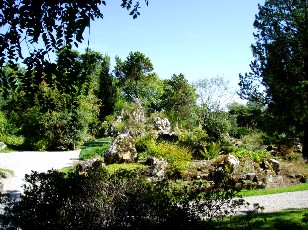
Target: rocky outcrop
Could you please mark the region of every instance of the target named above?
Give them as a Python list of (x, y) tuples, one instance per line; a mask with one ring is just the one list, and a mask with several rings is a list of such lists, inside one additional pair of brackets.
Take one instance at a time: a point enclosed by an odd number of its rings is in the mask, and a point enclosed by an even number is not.
[(218, 157), (215, 161), (214, 165), (221, 167), (225, 169), (230, 173), (232, 173), (236, 172), (240, 170), (240, 160), (239, 162), (238, 158), (231, 154), (227, 154), (229, 155), (222, 155)]
[(146, 163), (145, 164), (149, 166), (147, 170), (147, 174), (150, 180), (160, 181), (166, 178), (166, 171), (168, 164), (166, 160), (162, 158), (163, 159), (159, 159), (154, 157), (149, 157), (146, 161)]
[(136, 162), (138, 159), (138, 154), (132, 137), (128, 134), (121, 134), (117, 136), (117, 137), (112, 143), (110, 147), (106, 152), (104, 158), (104, 162), (107, 164), (117, 163), (132, 162)]
[(171, 128), (169, 120), (167, 118), (163, 118), (157, 117), (156, 116), (154, 126), (155, 130), (159, 132), (161, 135), (161, 133), (168, 134), (170, 133)]

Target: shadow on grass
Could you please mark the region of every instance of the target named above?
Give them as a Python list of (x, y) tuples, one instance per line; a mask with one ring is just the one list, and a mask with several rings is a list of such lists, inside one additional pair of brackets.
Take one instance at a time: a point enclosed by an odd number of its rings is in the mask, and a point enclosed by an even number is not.
[(245, 219), (241, 216), (233, 218), (230, 220), (225, 222), (223, 229), (249, 229), (262, 230), (266, 229), (281, 230), (308, 230), (308, 223), (303, 222), (304, 213), (308, 213), (308, 209), (290, 209), (279, 212), (267, 213), (263, 213), (257, 214), (254, 222), (249, 224), (245, 223)]

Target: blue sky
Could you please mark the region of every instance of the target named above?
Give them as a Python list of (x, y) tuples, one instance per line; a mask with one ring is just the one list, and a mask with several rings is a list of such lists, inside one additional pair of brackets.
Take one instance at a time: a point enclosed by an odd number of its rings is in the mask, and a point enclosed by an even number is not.
[[(258, 12), (258, 3), (263, 4), (264, 0), (192, 0), (188, 1), (180, 0), (150, 0), (147, 8), (144, 3), (140, 10), (141, 16), (134, 20), (125, 9), (120, 8), (121, 0), (106, 1), (107, 6), (101, 8), (104, 15), (104, 20), (97, 20), (91, 24), (90, 47), (94, 50), (109, 55), (113, 61), (116, 55), (124, 60), (131, 51), (140, 51), (150, 58), (154, 66), (154, 71), (162, 78), (169, 78), (174, 74), (183, 73), (191, 83), (199, 79), (221, 76), (230, 81), (231, 85), (237, 85), (239, 73), (249, 72), (249, 64), (253, 59), (250, 46), (254, 41), (253, 34), (254, 30), (253, 23), (255, 16)], [(79, 46), (80, 51), (84, 51), (88, 36), (88, 30), (85, 35), (86, 42)]]

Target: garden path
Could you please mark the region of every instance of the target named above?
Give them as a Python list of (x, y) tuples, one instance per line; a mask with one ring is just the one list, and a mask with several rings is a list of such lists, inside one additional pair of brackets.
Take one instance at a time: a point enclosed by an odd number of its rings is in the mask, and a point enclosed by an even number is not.
[(10, 193), (11, 195), (16, 196), (22, 192), (22, 185), (24, 184), (24, 180), (25, 174), (30, 174), (32, 170), (40, 172), (46, 172), (51, 169), (59, 169), (73, 165), (75, 159), (79, 157), (80, 150), (74, 150), (76, 151), (54, 152), (38, 152), (26, 151), (20, 152), (0, 153), (0, 168), (9, 169), (13, 171), (14, 175), (6, 179), (2, 180), (4, 192)]

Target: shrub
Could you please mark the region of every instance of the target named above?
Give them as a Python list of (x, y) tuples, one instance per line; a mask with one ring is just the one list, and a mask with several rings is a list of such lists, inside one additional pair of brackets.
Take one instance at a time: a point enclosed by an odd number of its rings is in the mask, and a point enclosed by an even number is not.
[(260, 162), (264, 160), (265, 159), (270, 157), (270, 153), (268, 151), (264, 150), (251, 151), (244, 148), (241, 148), (233, 146), (224, 146), (223, 148), (222, 146), (222, 151), (224, 151), (226, 153), (230, 153), (235, 156), (241, 159), (249, 157), (250, 158), (254, 161), (256, 162)]
[(233, 182), (223, 171), (215, 170), (211, 173), (212, 184), (211, 189), (200, 181), (192, 183), (187, 186), (177, 186), (173, 183), (167, 181), (153, 182), (149, 181), (136, 171), (120, 170), (113, 174), (108, 174), (104, 168), (93, 167), (83, 174), (72, 172), (66, 174), (55, 171), (50, 171), (46, 173), (40, 173), (34, 172), (30, 175), (26, 175), (25, 179), (28, 184), (24, 185), (24, 191), (19, 200), (13, 200), (6, 195), (1, 195), (0, 200), (4, 208), (4, 212), (0, 214), (0, 223), (3, 228), (8, 229), (76, 229), (191, 229), (212, 229), (230, 214), (234, 213), (235, 209), (244, 204), (242, 200), (232, 200), (237, 192)]
[(175, 176), (185, 171), (189, 165), (192, 158), (192, 155), (188, 148), (184, 147), (180, 147), (179, 145), (173, 143), (165, 142), (158, 142), (153, 139), (150, 139), (146, 144), (146, 149), (144, 155), (149, 156), (151, 156), (159, 158), (164, 158), (168, 163), (168, 174), (171, 176)]

